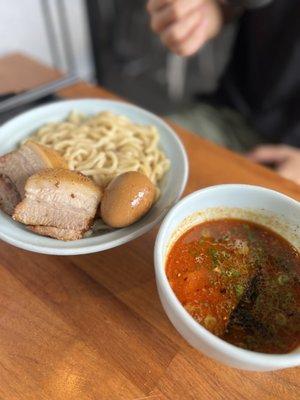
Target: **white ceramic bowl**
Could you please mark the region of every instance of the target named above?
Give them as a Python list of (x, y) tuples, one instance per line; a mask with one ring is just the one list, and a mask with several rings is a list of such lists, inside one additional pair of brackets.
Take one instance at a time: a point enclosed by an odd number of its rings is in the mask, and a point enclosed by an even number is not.
[(73, 110), (89, 115), (102, 111), (110, 111), (128, 116), (133, 121), (141, 124), (156, 125), (160, 134), (160, 145), (171, 162), (171, 167), (160, 184), (161, 196), (146, 216), (136, 223), (126, 228), (116, 230), (106, 233), (102, 233), (76, 241), (66, 242), (40, 236), (29, 231), (21, 224), (15, 222), (8, 216), (0, 211), (0, 239), (20, 248), (36, 252), (48, 254), (67, 255), (83, 254), (101, 251), (118, 246), (134, 239), (148, 231), (161, 220), (170, 208), (180, 197), (185, 187), (188, 175), (188, 162), (184, 147), (172, 129), (162, 120), (151, 113), (132, 105), (122, 102), (94, 99), (83, 99), (57, 102), (36, 108), (20, 115), (0, 127), (0, 156), (16, 148), (21, 141), (32, 133), (43, 124), (55, 121), (62, 121)]
[(279, 355), (254, 352), (239, 348), (224, 341), (211, 333), (193, 319), (181, 304), (175, 295), (167, 279), (165, 272), (165, 263), (168, 251), (174, 242), (183, 232), (202, 221), (224, 217), (236, 217), (255, 221), (269, 227), (282, 235), (292, 243), (300, 251), (300, 203), (280, 193), (260, 187), (245, 185), (221, 185), (207, 188), (193, 193), (183, 199), (170, 210), (160, 227), (155, 246), (155, 269), (158, 291), (163, 306), (171, 322), (182, 336), (194, 347), (208, 356), (228, 365), (242, 369), (260, 371), (276, 370), (300, 365), (300, 347), (291, 353)]

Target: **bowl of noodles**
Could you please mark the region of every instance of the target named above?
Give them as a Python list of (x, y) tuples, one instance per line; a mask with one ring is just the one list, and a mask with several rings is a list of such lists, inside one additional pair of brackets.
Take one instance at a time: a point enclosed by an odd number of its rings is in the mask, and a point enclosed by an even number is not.
[(138, 107), (123, 102), (95, 99), (79, 99), (52, 103), (34, 109), (17, 116), (0, 127), (0, 156), (16, 149), (27, 140), (30, 139), (54, 149), (66, 160), (69, 169), (79, 171), (90, 178), (97, 184), (104, 187), (117, 176), (128, 171), (137, 171), (146, 175), (156, 187), (156, 200), (150, 211), (141, 219), (132, 225), (119, 229), (109, 229), (99, 218), (94, 225), (84, 238), (76, 241), (64, 242), (34, 234), (26, 229), (26, 227), (16, 222), (0, 211), (0, 238), (5, 241), (23, 249), (48, 254), (70, 255), (97, 252), (118, 246), (132, 240), (148, 231), (159, 222), (180, 197), (185, 187), (188, 175), (188, 162), (184, 147), (172, 129), (162, 120), (153, 114)]

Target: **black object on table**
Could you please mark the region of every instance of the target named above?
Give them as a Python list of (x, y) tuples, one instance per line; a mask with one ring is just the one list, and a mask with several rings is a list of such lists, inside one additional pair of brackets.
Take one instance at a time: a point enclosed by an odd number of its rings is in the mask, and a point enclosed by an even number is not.
[[(28, 111), (38, 106), (46, 104), (52, 102), (57, 101), (62, 99), (59, 96), (55, 94), (51, 94), (40, 99), (25, 105), (20, 106), (8, 111), (0, 113), (0, 126), (9, 120), (26, 111)], [(14, 93), (10, 93), (8, 94), (0, 95), (0, 103), (1, 105), (1, 101), (11, 98), (16, 95)]]

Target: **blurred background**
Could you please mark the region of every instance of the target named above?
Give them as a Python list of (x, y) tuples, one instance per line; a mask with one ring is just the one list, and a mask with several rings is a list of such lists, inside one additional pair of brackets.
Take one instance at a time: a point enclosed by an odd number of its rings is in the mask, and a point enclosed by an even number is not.
[(210, 43), (197, 55), (187, 60), (180, 58), (166, 51), (149, 28), (149, 18), (145, 10), (146, 0), (0, 0), (0, 57), (13, 52), (21, 52), (31, 56), (46, 64), (77, 75), (86, 80), (98, 83), (140, 105), (160, 114), (170, 114), (181, 110), (194, 103), (199, 96), (207, 94), (214, 90), (221, 72), (226, 64), (234, 34), (234, 27), (229, 25), (219, 37)]

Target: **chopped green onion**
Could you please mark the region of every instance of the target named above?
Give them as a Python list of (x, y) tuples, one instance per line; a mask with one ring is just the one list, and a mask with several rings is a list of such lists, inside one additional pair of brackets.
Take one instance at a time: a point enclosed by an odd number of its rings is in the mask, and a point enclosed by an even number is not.
[(236, 278), (234, 277), (238, 277), (240, 276), (240, 272), (235, 269), (230, 269), (225, 271), (225, 275), (226, 275), (231, 278), (231, 277)]
[(290, 280), (288, 275), (284, 274), (281, 274), (278, 278), (278, 283), (281, 285), (283, 285), (289, 282), (289, 280)]
[(204, 325), (208, 330), (212, 330), (215, 326), (217, 322), (216, 318), (210, 315), (207, 315), (204, 319), (203, 324), (204, 322)]
[(239, 298), (243, 295), (244, 289), (244, 288), (241, 284), (237, 284), (236, 286), (235, 284), (235, 289), (237, 297)]
[(255, 234), (251, 230), (249, 226), (250, 225), (244, 224), (243, 225), (243, 226), (246, 231), (248, 239), (250, 242), (254, 241), (255, 237)]
[(212, 247), (209, 248), (209, 253), (211, 257), (212, 261), (214, 267), (218, 265), (218, 251)]
[(275, 316), (276, 323), (281, 326), (282, 326), (286, 325), (287, 321), (287, 320), (284, 314), (282, 313), (277, 313)]

